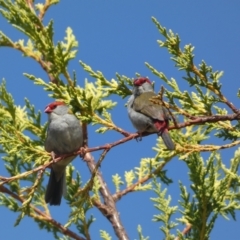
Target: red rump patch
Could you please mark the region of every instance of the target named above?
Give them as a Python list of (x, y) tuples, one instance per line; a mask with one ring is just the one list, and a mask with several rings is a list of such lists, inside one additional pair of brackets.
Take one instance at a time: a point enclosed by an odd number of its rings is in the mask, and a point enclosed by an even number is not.
[(56, 101), (52, 103), (51, 103), (48, 105), (46, 107), (44, 112), (47, 113), (49, 113), (53, 111), (57, 106), (61, 105), (65, 105), (65, 103), (60, 101)]
[(150, 80), (148, 78), (144, 77), (142, 77), (135, 79), (133, 82), (133, 84), (136, 86), (140, 86), (146, 82), (150, 83), (151, 84)]
[(154, 120), (154, 125), (158, 131), (162, 133), (163, 132), (166, 130), (167, 130), (168, 126), (168, 122), (166, 121), (164, 121)]

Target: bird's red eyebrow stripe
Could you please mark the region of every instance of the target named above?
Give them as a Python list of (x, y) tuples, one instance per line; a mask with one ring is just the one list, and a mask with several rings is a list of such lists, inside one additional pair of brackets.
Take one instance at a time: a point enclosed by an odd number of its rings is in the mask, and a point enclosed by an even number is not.
[(133, 82), (133, 83), (135, 86), (139, 86), (146, 82), (150, 83), (151, 84), (150, 80), (148, 78), (144, 77), (142, 77), (135, 79)]
[(46, 113), (50, 113), (52, 109), (53, 110), (56, 106), (63, 105), (65, 105), (65, 103), (60, 101), (56, 101), (52, 103), (51, 103), (45, 107), (44, 113), (45, 112)]

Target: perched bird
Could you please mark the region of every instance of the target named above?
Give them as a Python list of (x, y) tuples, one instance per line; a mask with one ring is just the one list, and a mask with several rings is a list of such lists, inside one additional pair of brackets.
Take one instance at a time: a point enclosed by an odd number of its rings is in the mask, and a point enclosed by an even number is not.
[(133, 85), (133, 95), (129, 98), (127, 106), (128, 112), (129, 117), (133, 125), (137, 130), (140, 135), (144, 132), (156, 132), (160, 136), (161, 136), (166, 146), (170, 150), (174, 150), (175, 146), (168, 132), (168, 129), (170, 117), (168, 112), (166, 108), (160, 105), (155, 104), (149, 100), (151, 98), (156, 95), (154, 92), (153, 87), (149, 79), (144, 77), (141, 77), (134, 80)]
[[(49, 123), (47, 133), (47, 137), (45, 143), (45, 149), (47, 152), (51, 152), (53, 156), (57, 155), (58, 156), (71, 153), (78, 150), (82, 147), (83, 143), (83, 139), (82, 128), (80, 122), (75, 115), (71, 113), (69, 107), (62, 102), (57, 101), (50, 104), (46, 107), (44, 112), (48, 114)], [(66, 193), (65, 171), (66, 167), (76, 156), (70, 156), (58, 162), (52, 164), (50, 176), (45, 195), (45, 201), (51, 205), (60, 205), (62, 196)]]

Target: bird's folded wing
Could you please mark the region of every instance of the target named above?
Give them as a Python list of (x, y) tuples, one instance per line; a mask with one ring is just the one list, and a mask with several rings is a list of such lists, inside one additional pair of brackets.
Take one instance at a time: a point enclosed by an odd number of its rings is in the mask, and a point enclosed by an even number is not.
[(155, 104), (148, 99), (153, 98), (151, 97), (156, 96), (156, 94), (152, 92), (146, 92), (142, 94), (135, 98), (133, 105), (133, 109), (136, 111), (141, 113), (151, 118), (163, 121), (165, 120), (163, 109), (164, 108), (160, 105)]

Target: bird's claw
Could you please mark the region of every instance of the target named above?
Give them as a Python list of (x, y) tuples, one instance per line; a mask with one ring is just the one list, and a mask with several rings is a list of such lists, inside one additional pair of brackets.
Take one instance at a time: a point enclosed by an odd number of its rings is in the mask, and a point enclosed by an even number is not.
[(54, 160), (56, 159), (56, 155), (52, 150), (51, 155), (53, 162), (57, 162)]
[(80, 149), (80, 155), (79, 153), (80, 157), (84, 158), (83, 157), (85, 156), (86, 152), (86, 148), (82, 147)]
[(137, 142), (140, 141), (142, 141), (142, 133), (139, 133), (138, 131), (138, 136), (135, 137), (137, 138), (135, 138)]

